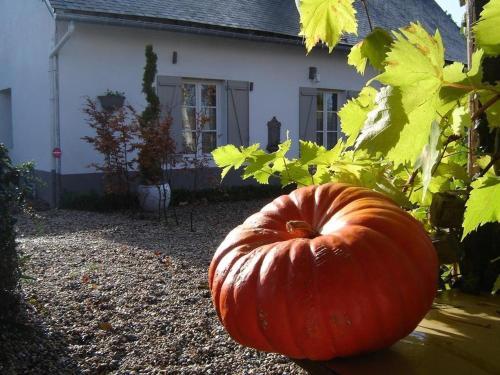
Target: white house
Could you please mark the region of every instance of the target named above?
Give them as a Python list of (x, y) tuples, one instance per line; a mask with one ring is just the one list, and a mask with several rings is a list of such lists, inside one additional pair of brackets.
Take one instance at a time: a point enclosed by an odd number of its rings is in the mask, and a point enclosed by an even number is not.
[[(61, 192), (100, 189), (101, 177), (86, 166), (100, 159), (90, 145), (80, 139), (92, 133), (82, 112), (85, 97), (102, 95), (107, 89), (124, 92), (128, 101), (139, 111), (146, 105), (141, 90), (145, 45), (152, 44), (159, 57), (157, 88), (162, 104), (168, 105), (179, 89), (192, 94), (174, 115), (174, 132), (178, 143), (183, 139), (182, 126), (189, 122), (191, 112), (209, 108), (214, 126), (204, 137), (204, 152), (226, 143), (267, 145), (267, 123), (275, 116), (281, 123), (282, 140), (288, 130), (292, 140), (313, 139), (331, 146), (339, 135), (336, 111), (345, 101), (350, 91), (358, 91), (367, 80), (346, 64), (347, 49), (359, 39), (353, 36), (346, 37), (331, 55), (319, 47), (307, 56), (298, 33), (300, 20), (293, 0), (0, 0), (0, 141), (7, 145), (15, 163), (34, 159), (38, 175), (47, 183), (39, 191), (40, 197), (53, 202)], [(447, 48), (447, 60), (464, 60), (465, 44), (458, 28), (433, 0), (367, 0), (373, 25), (394, 29), (419, 19), (430, 32), (439, 27)], [(368, 21), (363, 7), (357, 2), (361, 38), (369, 31)], [(59, 160), (52, 155), (55, 148), (63, 150)], [(181, 173), (173, 185), (184, 186)], [(238, 183), (237, 176), (231, 176), (230, 183)]]

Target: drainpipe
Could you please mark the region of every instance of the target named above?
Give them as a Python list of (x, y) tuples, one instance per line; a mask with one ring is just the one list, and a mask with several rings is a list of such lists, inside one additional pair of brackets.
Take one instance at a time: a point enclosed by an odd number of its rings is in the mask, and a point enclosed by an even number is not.
[[(59, 80), (59, 52), (74, 32), (75, 26), (73, 20), (69, 24), (68, 29), (56, 45), (57, 37), (57, 18), (56, 21), (56, 29), (54, 39), (55, 45), (49, 56), (50, 62), (50, 71), (52, 84), (51, 87), (51, 130), (52, 149), (61, 148), (60, 125)], [(59, 207), (61, 192), (61, 157), (56, 158), (53, 154), (52, 159), (52, 168), (51, 172), (52, 176), (52, 205), (57, 208)]]

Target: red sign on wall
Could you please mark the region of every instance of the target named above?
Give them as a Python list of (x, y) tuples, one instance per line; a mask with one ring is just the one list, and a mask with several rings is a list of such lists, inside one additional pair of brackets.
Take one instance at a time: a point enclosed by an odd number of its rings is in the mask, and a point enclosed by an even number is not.
[(52, 153), (54, 158), (59, 159), (61, 158), (62, 154), (62, 150), (59, 148), (57, 147), (53, 149)]

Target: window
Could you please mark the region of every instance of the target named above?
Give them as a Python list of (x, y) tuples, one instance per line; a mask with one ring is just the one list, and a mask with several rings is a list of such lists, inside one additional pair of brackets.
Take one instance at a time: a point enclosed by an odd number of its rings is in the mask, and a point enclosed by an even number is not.
[(338, 95), (336, 92), (328, 91), (323, 91), (317, 93), (317, 109), (316, 142), (319, 144), (324, 146), (328, 149), (334, 147), (340, 137), (339, 121), (337, 116), (338, 106)]
[(0, 143), (4, 143), (7, 148), (13, 148), (13, 133), (12, 112), (11, 89), (6, 89), (4, 90), (0, 90)]
[(199, 82), (185, 80), (182, 86), (182, 128), (185, 152), (191, 154), (207, 154), (214, 150), (217, 146), (217, 130), (220, 117), (218, 111), (219, 96), (218, 83), (205, 81)]

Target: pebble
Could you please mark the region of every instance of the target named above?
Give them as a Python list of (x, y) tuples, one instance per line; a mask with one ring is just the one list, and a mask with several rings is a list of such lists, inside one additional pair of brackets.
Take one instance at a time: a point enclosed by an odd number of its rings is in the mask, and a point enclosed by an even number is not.
[(167, 224), (158, 222), (154, 217), (130, 213), (102, 214), (78, 211), (54, 210), (37, 214), (36, 219), (19, 216), (18, 227), (21, 253), (30, 257), (24, 273), (36, 280), (23, 281), (22, 288), (25, 304), (18, 326), (0, 326), (0, 374), (7, 374), (200, 374), (275, 374), (304, 375), (304, 371), (283, 356), (259, 352), (241, 346), (232, 341), (221, 325), (213, 308), (207, 284), (207, 269), (214, 251), (230, 230), (264, 205), (266, 201), (211, 204), (195, 211), (195, 232), (190, 232), (189, 219), (191, 208), (187, 206), (176, 209), (180, 224), (176, 226), (171, 217)]

